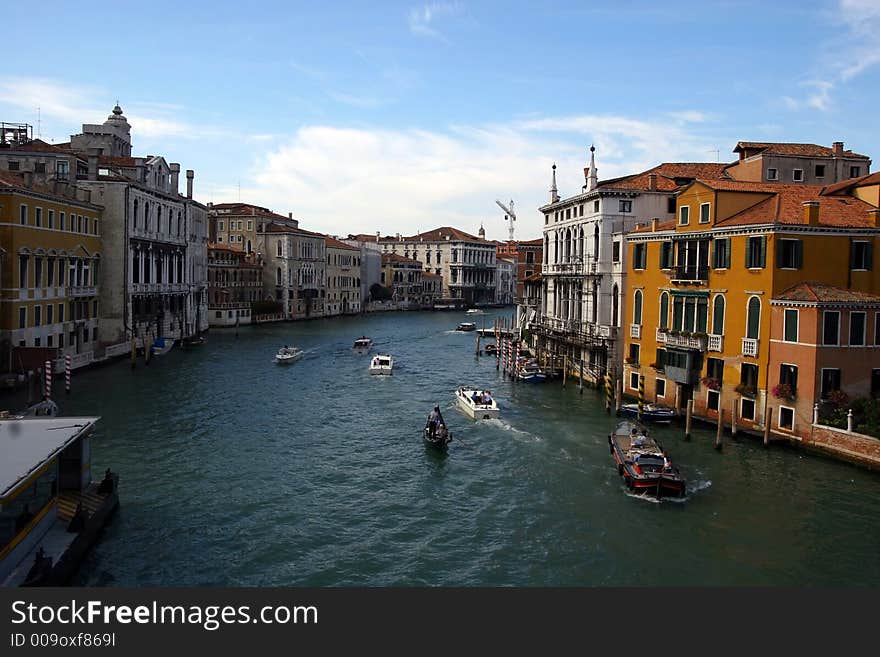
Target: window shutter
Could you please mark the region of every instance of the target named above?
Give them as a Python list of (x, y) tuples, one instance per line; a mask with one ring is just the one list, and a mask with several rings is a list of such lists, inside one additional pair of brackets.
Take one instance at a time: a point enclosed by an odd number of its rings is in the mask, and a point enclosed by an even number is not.
[(801, 269), (803, 265), (803, 244), (802, 240), (797, 240), (795, 243), (795, 266), (797, 269)]
[(745, 264), (746, 268), (751, 268), (753, 265), (753, 247), (755, 238), (749, 237), (746, 243)]
[(851, 241), (850, 246), (850, 269), (854, 269), (856, 266), (856, 247), (855, 243)]
[(767, 244), (766, 239), (766, 235), (759, 238), (760, 251), (759, 262), (758, 266), (762, 268), (766, 267), (766, 246)]
[(776, 267), (785, 267), (784, 256), (784, 240), (777, 240), (776, 255)]
[(872, 269), (872, 255), (873, 245), (870, 241), (865, 244), (865, 267), (868, 271)]

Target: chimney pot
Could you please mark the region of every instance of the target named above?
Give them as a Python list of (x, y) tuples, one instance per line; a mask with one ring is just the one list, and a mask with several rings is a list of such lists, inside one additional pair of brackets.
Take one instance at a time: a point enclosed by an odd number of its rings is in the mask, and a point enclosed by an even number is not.
[(648, 189), (651, 191), (655, 191), (657, 188), (657, 173), (652, 173), (648, 175)]
[(93, 181), (97, 180), (98, 174), (99, 157), (101, 153), (101, 149), (97, 148), (90, 148), (87, 150), (88, 160), (88, 180)]
[(651, 219), (651, 228), (652, 232), (656, 232), (658, 228), (659, 222), (659, 218), (656, 218), (656, 217)]
[(186, 170), (186, 176), (187, 180), (186, 187), (186, 197), (191, 200), (193, 196), (193, 190), (194, 170)]
[(175, 195), (179, 195), (179, 181), (180, 163), (170, 163), (169, 167), (171, 174), (171, 190)]
[(804, 224), (814, 226), (819, 225), (819, 217), (820, 205), (819, 201), (803, 201), (804, 213)]
[(833, 156), (838, 157), (842, 157), (844, 150), (844, 142), (834, 142), (832, 146), (832, 150)]

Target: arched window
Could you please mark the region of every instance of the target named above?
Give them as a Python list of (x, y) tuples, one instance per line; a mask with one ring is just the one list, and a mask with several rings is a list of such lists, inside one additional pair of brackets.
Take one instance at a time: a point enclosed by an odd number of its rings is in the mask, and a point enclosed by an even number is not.
[(713, 304), (712, 333), (715, 335), (723, 335), (724, 325), (725, 300), (722, 295), (717, 295), (714, 300)]
[(137, 229), (138, 221), (138, 215), (139, 203), (138, 199), (134, 199), (133, 212), (134, 228)]
[(618, 286), (615, 284), (612, 291), (612, 326), (618, 326), (619, 310), (619, 293)]
[(593, 259), (598, 261), (599, 257), (599, 227), (597, 223), (594, 230), (593, 249)]
[(597, 315), (598, 311), (598, 282), (594, 280), (592, 286), (592, 304), (591, 313), (592, 321), (594, 324), (598, 323)]
[(754, 296), (749, 299), (747, 310), (747, 338), (756, 339), (759, 337), (760, 320), (761, 304), (759, 298)]
[(662, 329), (668, 329), (669, 311), (669, 294), (666, 292), (662, 292), (660, 298), (660, 306), (659, 327)]
[(144, 202), (144, 228), (147, 232), (150, 230), (149, 207), (149, 202)]
[(282, 272), (280, 267), (279, 266), (276, 270), (276, 284), (277, 286), (281, 286), (282, 282)]
[(642, 306), (643, 296), (641, 290), (636, 290), (634, 295), (633, 316), (633, 323), (640, 325), (642, 322)]
[(544, 264), (547, 265), (549, 258), (549, 235), (544, 235)]

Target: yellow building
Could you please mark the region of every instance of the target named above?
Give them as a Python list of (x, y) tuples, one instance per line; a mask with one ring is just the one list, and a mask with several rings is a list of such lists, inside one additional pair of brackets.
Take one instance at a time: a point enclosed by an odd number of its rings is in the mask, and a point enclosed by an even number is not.
[(873, 205), (853, 196), (819, 186), (744, 182), (730, 180), (696, 181), (684, 188), (677, 197), (676, 219), (662, 224), (657, 220), (628, 234), (626, 293), (624, 394), (635, 396), (643, 375), (646, 400), (682, 409), (692, 397), (696, 415), (715, 419), (720, 405), (726, 424), (735, 410), (739, 426), (763, 427), (769, 392), (780, 378), (769, 372), (771, 299), (801, 281), (813, 281), (870, 293), (880, 293), (880, 276), (871, 259), (879, 237), (880, 211)]
[(2, 290), (0, 309), (0, 367), (4, 371), (19, 371), (33, 368), (45, 360), (71, 355), (76, 366), (90, 362), (99, 339), (99, 265), (101, 257), (101, 228), (102, 208), (87, 201), (89, 193), (60, 182), (50, 185), (34, 183), (31, 175), (0, 172), (0, 279)]

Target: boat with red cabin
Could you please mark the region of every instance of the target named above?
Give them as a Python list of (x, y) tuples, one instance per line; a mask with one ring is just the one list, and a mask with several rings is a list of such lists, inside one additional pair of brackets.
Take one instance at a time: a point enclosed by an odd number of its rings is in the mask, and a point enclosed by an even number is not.
[(683, 497), (686, 493), (686, 482), (676, 466), (672, 464), (659, 441), (648, 434), (648, 429), (638, 422), (624, 421), (619, 424), (609, 436), (610, 451), (617, 466), (618, 474), (623, 478), (627, 488), (636, 493), (644, 493), (655, 494), (658, 498), (664, 495)]

